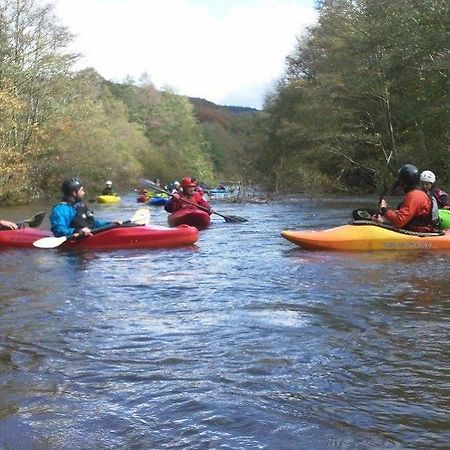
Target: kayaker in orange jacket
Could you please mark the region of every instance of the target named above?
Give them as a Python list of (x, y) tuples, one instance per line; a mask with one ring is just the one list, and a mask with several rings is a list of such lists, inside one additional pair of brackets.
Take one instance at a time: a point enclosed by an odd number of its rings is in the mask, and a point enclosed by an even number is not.
[(390, 209), (384, 199), (380, 202), (380, 215), (374, 215), (371, 219), (379, 223), (387, 223), (396, 227), (418, 232), (431, 232), (435, 230), (432, 224), (432, 202), (429, 196), (417, 187), (420, 179), (420, 174), (418, 170), (414, 165), (406, 164), (400, 168), (394, 188), (398, 187), (405, 193), (405, 197), (397, 209)]
[[(208, 202), (205, 200), (200, 192), (196, 191), (197, 183), (195, 179), (188, 177), (182, 178), (181, 184), (182, 192), (174, 194), (167, 203), (164, 208), (167, 212), (172, 213), (182, 208), (188, 208), (193, 209), (197, 205), (208, 210), (209, 214), (212, 214), (213, 211), (210, 206)], [(188, 203), (194, 203), (195, 205), (192, 205)]]

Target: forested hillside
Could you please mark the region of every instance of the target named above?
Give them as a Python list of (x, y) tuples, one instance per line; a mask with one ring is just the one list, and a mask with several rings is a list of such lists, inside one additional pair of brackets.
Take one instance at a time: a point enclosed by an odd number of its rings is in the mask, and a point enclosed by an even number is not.
[(412, 162), (420, 168), (435, 171), (442, 185), (450, 182), (449, 158), (450, 102), (450, 3), (446, 0), (318, 0), (319, 21), (300, 38), (294, 51), (287, 59), (286, 73), (266, 101), (265, 129), (268, 140), (258, 168), (270, 174), (271, 186), (277, 190), (326, 189), (347, 189), (370, 190), (379, 185), (386, 176), (394, 174), (401, 164)]
[(35, 0), (4, 0), (0, 5), (0, 199), (1, 203), (17, 203), (48, 195), (58, 195), (62, 178), (75, 175), (81, 177), (92, 193), (101, 188), (106, 179), (112, 179), (118, 189), (127, 189), (135, 186), (141, 177), (153, 178), (157, 177), (164, 181), (176, 179), (189, 175), (212, 185), (222, 178), (241, 179), (251, 172), (256, 159), (254, 155), (255, 135), (251, 130), (257, 118), (242, 116), (240, 107), (219, 108), (217, 117), (226, 116), (226, 121), (210, 118), (204, 121), (189, 99), (166, 90), (158, 91), (145, 75), (136, 82), (131, 80), (122, 84), (110, 83), (92, 69), (77, 72), (72, 69), (79, 56), (67, 51), (72, 39), (69, 30), (59, 24), (51, 6), (43, 6)]
[(48, 195), (56, 195), (62, 178), (76, 175), (82, 177), (92, 193), (101, 188), (106, 179), (112, 179), (119, 190), (133, 188), (141, 177), (160, 178), (163, 182), (189, 175), (210, 184), (225, 180), (261, 182), (274, 191), (356, 190), (360, 192), (376, 189), (386, 177), (392, 177), (401, 164), (410, 162), (436, 173), (441, 185), (449, 184), (450, 76), (450, 3), (444, 0), (318, 0), (319, 20), (298, 41), (295, 49), (287, 58), (286, 72), (266, 98), (264, 112), (237, 106), (219, 106), (205, 100), (180, 96), (168, 90), (158, 91), (147, 76), (118, 84), (105, 80), (92, 69), (75, 71), (74, 66), (79, 57), (68, 50), (72, 37), (69, 30), (60, 25), (51, 8), (35, 0), (3, 0), (0, 6), (0, 203), (17, 203)]

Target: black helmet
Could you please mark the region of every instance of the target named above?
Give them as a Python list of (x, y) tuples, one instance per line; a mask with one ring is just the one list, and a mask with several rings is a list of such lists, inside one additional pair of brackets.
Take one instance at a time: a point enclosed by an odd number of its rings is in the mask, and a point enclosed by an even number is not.
[(415, 165), (409, 164), (404, 164), (399, 170), (397, 178), (397, 183), (411, 187), (415, 186), (419, 183), (420, 179), (420, 175), (419, 171)]
[(64, 195), (70, 195), (74, 192), (72, 191), (77, 191), (82, 187), (82, 183), (80, 179), (78, 178), (71, 178), (63, 181), (62, 186), (61, 184), (61, 189)]

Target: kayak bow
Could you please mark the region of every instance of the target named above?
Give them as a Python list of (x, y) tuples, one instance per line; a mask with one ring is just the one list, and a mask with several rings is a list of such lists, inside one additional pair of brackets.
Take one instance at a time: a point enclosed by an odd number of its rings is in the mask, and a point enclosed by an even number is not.
[(416, 233), (397, 230), (373, 223), (368, 223), (364, 222), (360, 224), (345, 225), (330, 229), (314, 231), (283, 231), (281, 234), (282, 237), (305, 249), (320, 250), (353, 251), (382, 250), (418, 250), (431, 249), (435, 250), (450, 249), (450, 230), (442, 233)]

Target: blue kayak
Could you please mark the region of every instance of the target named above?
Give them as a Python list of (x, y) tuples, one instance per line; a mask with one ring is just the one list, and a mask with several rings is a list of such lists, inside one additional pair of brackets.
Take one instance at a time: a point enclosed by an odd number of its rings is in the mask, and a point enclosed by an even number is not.
[(151, 198), (150, 198), (147, 203), (148, 205), (155, 206), (163, 206), (167, 204), (168, 200), (168, 198), (166, 197), (160, 197), (156, 196)]

